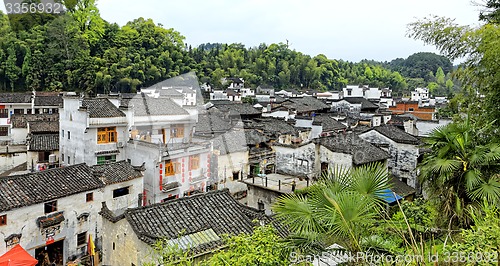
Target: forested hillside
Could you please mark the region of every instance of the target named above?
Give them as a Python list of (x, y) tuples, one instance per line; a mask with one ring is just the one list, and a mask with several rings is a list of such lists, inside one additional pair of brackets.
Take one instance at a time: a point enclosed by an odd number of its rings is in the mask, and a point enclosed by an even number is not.
[(52, 90), (72, 90), (99, 93), (111, 91), (128, 92), (189, 71), (195, 71), (202, 82), (207, 82), (216, 87), (220, 86), (221, 77), (235, 76), (244, 78), (248, 86), (255, 87), (262, 84), (271, 85), (277, 88), (309, 88), (321, 90), (339, 89), (348, 84), (364, 84), (381, 87), (389, 87), (399, 94), (419, 86), (428, 86), (438, 94), (446, 95), (454, 89), (450, 74), (452, 68), (449, 60), (438, 55), (422, 53), (412, 55), (407, 59), (397, 59), (390, 62), (363, 61), (358, 63), (329, 59), (324, 55), (310, 56), (294, 50), (282, 43), (249, 47), (239, 44), (204, 44), (194, 48), (185, 43), (181, 33), (157, 24), (149, 19), (139, 18), (121, 27), (102, 19), (94, 1), (77, 1), (67, 8), (67, 13), (60, 15), (0, 15), (0, 91)]

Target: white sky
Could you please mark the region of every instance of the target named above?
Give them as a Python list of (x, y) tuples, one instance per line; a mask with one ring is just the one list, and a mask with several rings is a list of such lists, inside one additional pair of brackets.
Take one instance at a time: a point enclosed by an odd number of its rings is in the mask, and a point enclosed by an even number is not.
[(380, 61), (388, 61), (400, 57), (405, 58), (414, 53), (424, 51), (437, 52), (432, 46), (424, 46), (422, 42), (405, 37), (407, 24), (421, 18), (431, 15), (443, 16), (453, 18), (460, 24), (478, 24), (479, 7), (473, 5), (471, 0), (360, 0), (356, 1), (322, 0), (172, 0), (98, 0), (98, 6), (104, 19), (122, 25), (129, 21), (139, 17), (152, 18), (155, 22), (176, 30), (186, 37), (186, 42), (194, 47), (206, 42), (235, 43), (243, 43), (247, 47), (256, 46), (261, 43), (269, 44), (289, 41), (290, 48), (314, 56), (321, 53), (332, 59), (340, 59), (352, 61), (358, 61), (362, 59), (372, 59)]

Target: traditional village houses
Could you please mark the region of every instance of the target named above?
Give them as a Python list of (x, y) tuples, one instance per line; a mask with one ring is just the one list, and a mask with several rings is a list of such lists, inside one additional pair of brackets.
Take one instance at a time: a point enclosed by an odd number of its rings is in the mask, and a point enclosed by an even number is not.
[(117, 213), (122, 213), (126, 208), (138, 207), (142, 185), (142, 168), (135, 168), (125, 161), (105, 165), (90, 167), (85, 164), (78, 164), (39, 172), (0, 178), (0, 230), (1, 240), (5, 242), (0, 248), (1, 255), (17, 244), (21, 244), (28, 253), (42, 262), (45, 252), (51, 263), (58, 265), (63, 265), (76, 259), (86, 257), (88, 241), (91, 237), (100, 251), (104, 232), (102, 228), (102, 218), (98, 213), (103, 203)]
[(429, 100), (430, 96), (430, 94), (429, 89), (425, 88), (416, 88), (415, 90), (411, 92), (411, 96), (410, 100), (418, 102), (419, 101), (424, 101)]
[[(246, 206), (236, 201), (230, 194), (228, 189), (218, 191), (214, 191), (144, 207), (129, 209), (122, 214), (115, 214), (104, 206), (100, 212), (103, 217), (103, 228), (106, 234), (103, 245), (103, 265), (141, 265), (145, 263), (154, 261), (156, 258), (152, 248), (156, 241), (166, 239), (169, 245), (175, 245), (184, 250), (190, 249), (190, 255), (197, 261), (207, 257), (213, 252), (224, 247), (223, 235), (235, 235), (243, 233), (252, 233), (255, 226), (273, 223), (270, 217), (266, 216), (262, 211)], [(279, 235), (285, 236), (287, 232), (277, 227)]]
[(401, 100), (396, 102), (395, 106), (388, 108), (394, 115), (407, 114), (411, 114), (421, 120), (428, 120), (426, 121), (436, 120), (436, 110), (435, 106), (421, 106), (418, 101), (405, 101)]
[(358, 135), (365, 140), (387, 151), (391, 156), (387, 162), (388, 168), (391, 174), (404, 183), (415, 189), (419, 190), (419, 184), (417, 179), (418, 173), (417, 169), (418, 159), (420, 155), (419, 150), (420, 140), (413, 136), (394, 126), (382, 126), (372, 128)]
[(27, 170), (34, 171), (42, 171), (51, 168), (55, 168), (59, 167), (59, 121), (53, 121), (48, 122), (40, 121), (34, 121), (27, 124), (29, 133), (27, 140)]
[(196, 107), (183, 108), (167, 97), (154, 98), (141, 94), (122, 103), (122, 106), (127, 106), (127, 112), (132, 118), (129, 125), (130, 133), (130, 139), (125, 148), (128, 159), (135, 165), (145, 163), (146, 169), (144, 179), (144, 204), (152, 204), (167, 200), (173, 199), (194, 193), (206, 191), (211, 172), (210, 163), (211, 151), (210, 142), (197, 143), (192, 140), (197, 118), (197, 112)]
[(33, 105), (32, 101), (33, 95), (30, 93), (0, 93), (0, 145), (4, 146), (8, 144), (24, 144), (26, 139), (14, 139), (12, 132), (12, 125), (11, 121), (14, 114), (31, 114)]
[(128, 116), (107, 98), (84, 98), (74, 95), (66, 95), (64, 98), (64, 107), (60, 111), (60, 132), (59, 137), (60, 148), (59, 148), (61, 164), (65, 166), (83, 163), (90, 165), (119, 161), (126, 159), (124, 147), (129, 138), (129, 119), (133, 118)]

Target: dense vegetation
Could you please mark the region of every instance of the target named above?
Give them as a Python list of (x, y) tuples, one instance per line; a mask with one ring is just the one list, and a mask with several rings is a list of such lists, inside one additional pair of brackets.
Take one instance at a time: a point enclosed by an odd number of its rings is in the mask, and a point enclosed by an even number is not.
[(8, 15), (0, 14), (0, 91), (53, 90), (72, 90), (99, 93), (111, 91), (132, 91), (190, 71), (195, 71), (202, 82), (207, 82), (219, 88), (221, 78), (235, 76), (244, 78), (248, 86), (271, 85), (277, 88), (309, 88), (323, 90), (339, 89), (348, 84), (363, 84), (380, 87), (389, 87), (400, 93), (419, 87), (429, 86), (437, 94), (446, 95), (453, 90), (453, 83), (450, 76), (452, 69), (450, 61), (439, 55), (427, 53), (417, 53), (406, 59), (398, 59), (388, 62), (362, 61), (358, 63), (329, 59), (323, 54), (312, 56), (290, 49), (286, 44), (280, 43), (248, 48), (241, 44), (205, 44), (194, 48), (186, 44), (181, 33), (156, 24), (150, 19), (138, 18), (121, 27), (102, 19), (95, 4), (95, 0), (64, 0), (68, 12), (61, 15), (38, 14)]

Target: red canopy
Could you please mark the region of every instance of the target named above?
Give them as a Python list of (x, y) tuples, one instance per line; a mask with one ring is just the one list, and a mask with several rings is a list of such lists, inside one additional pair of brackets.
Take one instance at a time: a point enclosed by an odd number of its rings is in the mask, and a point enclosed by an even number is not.
[(17, 245), (0, 257), (0, 266), (33, 266), (35, 265), (39, 262), (34, 258), (27, 252), (18, 244)]

